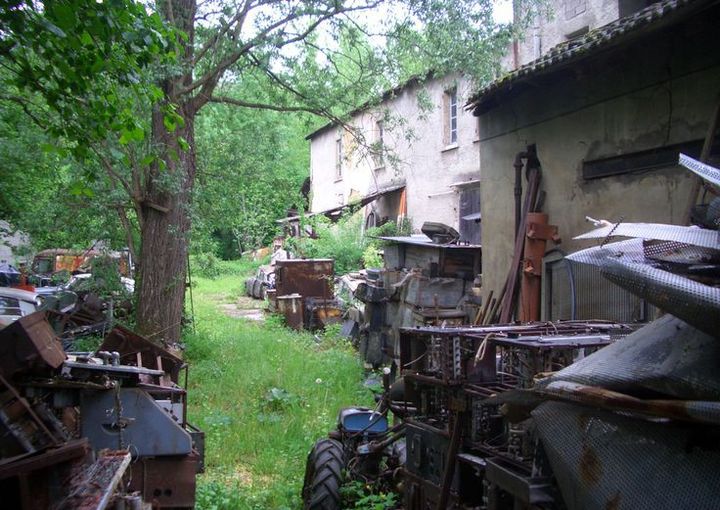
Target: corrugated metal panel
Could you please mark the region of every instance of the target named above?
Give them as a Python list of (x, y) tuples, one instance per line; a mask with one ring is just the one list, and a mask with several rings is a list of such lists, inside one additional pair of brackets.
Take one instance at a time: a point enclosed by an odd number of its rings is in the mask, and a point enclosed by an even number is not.
[[(576, 319), (581, 320), (597, 319), (624, 322), (643, 322), (648, 320), (649, 307), (647, 303), (603, 277), (597, 268), (570, 262), (575, 292)], [(545, 293), (544, 320), (572, 319), (572, 287), (570, 283), (570, 276), (564, 259), (545, 263)]]

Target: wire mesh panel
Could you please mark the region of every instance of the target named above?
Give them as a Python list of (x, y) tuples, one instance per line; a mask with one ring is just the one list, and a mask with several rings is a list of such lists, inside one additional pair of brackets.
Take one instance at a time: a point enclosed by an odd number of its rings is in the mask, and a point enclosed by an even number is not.
[(716, 447), (719, 438), (717, 429), (706, 428), (648, 421), (560, 402), (548, 402), (535, 409), (532, 414), (565, 503), (569, 510), (631, 509), (635, 510), (678, 509), (708, 510), (718, 508), (718, 495), (720, 491), (720, 452)]

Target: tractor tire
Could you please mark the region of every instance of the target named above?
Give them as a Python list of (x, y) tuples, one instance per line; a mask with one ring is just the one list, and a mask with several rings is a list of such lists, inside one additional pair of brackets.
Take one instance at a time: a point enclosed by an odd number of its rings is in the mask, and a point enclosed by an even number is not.
[(308, 456), (302, 495), (305, 510), (341, 510), (340, 488), (342, 484), (342, 474), (344, 467), (344, 453), (342, 444), (338, 441), (326, 438), (320, 440), (316, 443)]

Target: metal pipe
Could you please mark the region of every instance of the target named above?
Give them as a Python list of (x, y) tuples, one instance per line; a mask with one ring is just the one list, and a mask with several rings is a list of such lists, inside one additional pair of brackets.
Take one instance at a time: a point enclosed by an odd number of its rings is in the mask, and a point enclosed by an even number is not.
[(397, 441), (406, 435), (404, 428), (396, 434), (392, 435), (385, 439), (381, 441), (377, 442), (371, 442), (368, 446), (371, 453), (375, 453), (381, 451), (391, 444)]
[(515, 159), (513, 164), (515, 171), (514, 200), (515, 198), (515, 235), (517, 236), (520, 227), (521, 213), (522, 180), (523, 159), (527, 158), (528, 154), (527, 151), (521, 151), (516, 154)]
[(437, 510), (446, 510), (449, 498), (451, 485), (453, 477), (455, 473), (455, 467), (456, 457), (459, 450), (460, 442), (462, 431), (463, 413), (455, 413), (450, 444), (448, 449), (440, 496), (437, 506)]

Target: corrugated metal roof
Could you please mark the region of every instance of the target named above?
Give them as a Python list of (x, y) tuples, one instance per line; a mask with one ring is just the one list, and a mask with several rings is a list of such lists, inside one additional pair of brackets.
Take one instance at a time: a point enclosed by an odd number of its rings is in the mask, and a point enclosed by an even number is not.
[(670, 22), (674, 17), (696, 12), (703, 8), (718, 3), (718, 0), (661, 0), (631, 15), (590, 31), (583, 36), (557, 45), (542, 57), (526, 64), (500, 78), (477, 92), (466, 105), (467, 109), (476, 110), (476, 116), (479, 107), (497, 93), (511, 89), (514, 85), (540, 74), (553, 71), (561, 67), (590, 56), (604, 49), (620, 44), (633, 35), (666, 25), (665, 21)]

